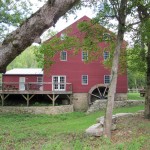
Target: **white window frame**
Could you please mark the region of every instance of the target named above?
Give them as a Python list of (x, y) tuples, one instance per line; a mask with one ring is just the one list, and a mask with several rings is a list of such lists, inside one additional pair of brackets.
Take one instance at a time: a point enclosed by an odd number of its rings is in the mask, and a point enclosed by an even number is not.
[[(104, 84), (110, 84), (111, 79), (111, 75), (104, 75)], [(109, 82), (106, 82), (106, 77), (109, 77)], [(108, 79), (107, 78), (107, 80), (108, 80)]]
[(41, 76), (42, 77), (37, 77), (37, 83), (40, 85), (44, 84), (43, 83), (43, 77)]
[(25, 86), (26, 78), (24, 77), (19, 77), (19, 89), (20, 91), (24, 91), (25, 90)]
[[(81, 79), (82, 83), (82, 85), (88, 85), (88, 75), (82, 75)], [(86, 77), (87, 82), (85, 83), (84, 81), (84, 77)]]
[(112, 38), (111, 37), (110, 33), (103, 33), (103, 39), (104, 41), (108, 41)]
[[(66, 76), (64, 75), (56, 75), (52, 76), (52, 91), (66, 91)], [(61, 85), (60, 81), (60, 77), (63, 77), (64, 79), (64, 83), (61, 83), (64, 84), (64, 89), (61, 89), (60, 87)], [(57, 77), (58, 79), (58, 84), (57, 82), (58, 86), (58, 89), (55, 89), (55, 87), (54, 83), (55, 85), (54, 81), (54, 77)]]
[(61, 33), (60, 38), (62, 41), (66, 39), (64, 38), (68, 35), (65, 33)]
[(82, 51), (82, 61), (87, 61), (88, 59), (88, 51)]
[[(67, 61), (67, 51), (61, 51), (60, 54), (60, 60), (63, 61)], [(63, 53), (65, 53), (65, 59), (61, 59), (63, 58)]]
[(104, 51), (103, 54), (104, 61), (108, 59), (110, 56), (110, 55), (109, 51)]

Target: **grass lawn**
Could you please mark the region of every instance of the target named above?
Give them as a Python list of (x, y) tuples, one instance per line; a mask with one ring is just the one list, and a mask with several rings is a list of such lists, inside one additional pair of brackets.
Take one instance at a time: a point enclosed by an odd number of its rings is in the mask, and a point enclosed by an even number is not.
[[(85, 135), (85, 129), (96, 122), (96, 118), (104, 115), (104, 111), (99, 111), (101, 112), (96, 112), (88, 115), (84, 113), (79, 112), (75, 112), (66, 114), (58, 115), (42, 115), (20, 114), (0, 114), (0, 150), (60, 150), (118, 150), (134, 150), (140, 150), (142, 146), (146, 150), (150, 145), (150, 130), (149, 132), (150, 126), (150, 122), (141, 117), (137, 117), (134, 121), (133, 117), (121, 121), (118, 125), (118, 130), (112, 133), (112, 140), (110, 141), (104, 138), (89, 137)], [(121, 108), (115, 109), (113, 113), (124, 112), (135, 112), (145, 108), (142, 106), (135, 106), (137, 107)], [(128, 120), (126, 125), (125, 121)]]
[(140, 93), (128, 93), (128, 100), (144, 100), (144, 97), (142, 97), (141, 98)]

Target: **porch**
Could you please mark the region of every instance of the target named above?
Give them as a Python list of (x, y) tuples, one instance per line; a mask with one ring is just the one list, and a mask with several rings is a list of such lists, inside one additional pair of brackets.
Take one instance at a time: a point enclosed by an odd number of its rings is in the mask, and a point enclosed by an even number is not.
[(44, 82), (40, 83), (40, 84), (36, 82), (28, 82), (24, 83), (16, 82), (4, 82), (0, 83), (0, 93), (1, 105), (4, 106), (5, 104), (6, 99), (11, 95), (20, 95), (26, 100), (26, 104), (28, 107), (31, 99), (36, 95), (46, 95), (52, 103), (52, 106), (55, 106), (55, 103), (58, 98), (62, 96), (60, 95), (65, 95), (66, 99), (70, 100), (69, 101), (69, 104), (72, 104), (72, 84), (70, 83), (60, 83)]

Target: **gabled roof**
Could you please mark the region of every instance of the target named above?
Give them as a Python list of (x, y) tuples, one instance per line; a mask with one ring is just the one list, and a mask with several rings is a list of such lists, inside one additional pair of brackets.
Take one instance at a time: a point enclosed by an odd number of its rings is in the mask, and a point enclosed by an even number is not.
[(5, 73), (5, 75), (43, 75), (43, 70), (40, 68), (15, 68), (11, 70), (10, 70)]
[[(52, 38), (56, 36), (60, 37), (62, 33), (64, 33), (72, 27), (75, 26), (77, 26), (78, 23), (85, 21), (89, 21), (92, 19), (90, 18), (85, 15), (85, 16), (82, 17), (71, 24), (62, 30), (60, 31), (55, 35), (51, 37), (45, 41), (43, 42), (45, 43), (49, 42)], [(75, 34), (76, 34), (76, 33), (75, 32)]]

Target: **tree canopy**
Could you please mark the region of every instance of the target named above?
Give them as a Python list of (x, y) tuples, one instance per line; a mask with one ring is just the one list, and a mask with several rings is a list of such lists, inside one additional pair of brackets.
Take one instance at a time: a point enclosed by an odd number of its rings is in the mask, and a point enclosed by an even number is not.
[(22, 1), (14, 0), (1, 0), (0, 3), (0, 42), (2, 42), (2, 40), (6, 37), (6, 33), (7, 34), (17, 27), (19, 27), (19, 26), (25, 19), (31, 15), (31, 8), (32, 4), (31, 4), (30, 0), (20, 0)]

